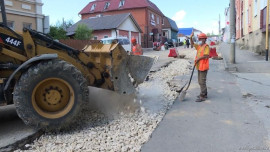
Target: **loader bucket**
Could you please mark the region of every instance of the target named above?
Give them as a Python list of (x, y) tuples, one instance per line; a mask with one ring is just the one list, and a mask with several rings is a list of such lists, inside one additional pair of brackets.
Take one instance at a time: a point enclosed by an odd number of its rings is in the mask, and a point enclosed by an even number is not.
[(119, 44), (102, 44), (98, 43), (100, 44), (96, 44), (90, 45), (85, 47), (85, 53), (88, 53), (90, 59), (95, 61), (99, 66), (104, 67), (109, 71), (110, 75), (110, 81), (113, 86), (109, 88), (103, 87), (103, 89), (108, 89), (113, 90), (121, 94), (125, 94), (130, 95), (135, 94), (137, 85), (144, 81), (150, 70), (154, 62), (154, 58), (149, 57), (145, 56), (138, 56), (128, 55), (124, 48)]
[(129, 58), (128, 67), (132, 78), (134, 78), (136, 83), (138, 84), (143, 83), (146, 77), (150, 71), (151, 68), (154, 62), (154, 59), (146, 56), (130, 56)]
[(119, 45), (119, 52), (114, 53), (112, 54), (117, 54), (117, 56), (113, 56), (113, 59), (117, 59), (119, 60), (120, 55), (121, 57), (121, 61), (119, 62), (115, 60), (113, 60), (112, 73), (112, 75), (114, 79), (113, 83), (114, 85), (114, 90), (122, 94), (134, 94), (136, 90), (134, 89), (139, 85), (137, 84), (143, 83), (149, 72), (154, 62), (154, 59), (150, 57), (142, 56), (127, 55), (126, 51), (123, 49), (121, 45)]

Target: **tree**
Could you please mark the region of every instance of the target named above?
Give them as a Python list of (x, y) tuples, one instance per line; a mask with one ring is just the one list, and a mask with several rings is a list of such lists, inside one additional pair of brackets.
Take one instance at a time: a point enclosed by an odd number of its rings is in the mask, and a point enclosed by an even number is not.
[(49, 35), (54, 39), (59, 39), (57, 40), (62, 39), (67, 39), (68, 37), (66, 35), (67, 32), (61, 27), (54, 26), (50, 26), (50, 30)]
[(50, 30), (49, 34), (52, 38), (53, 36), (53, 39), (68, 39), (67, 35), (65, 34), (67, 33), (66, 30), (68, 28), (72, 26), (73, 22), (72, 20), (68, 21), (65, 21), (63, 17), (62, 22), (58, 21), (57, 21), (56, 25), (52, 25), (50, 26)]
[(83, 24), (79, 24), (76, 29), (75, 34), (75, 39), (80, 40), (88, 40), (92, 38), (92, 31), (91, 29), (86, 26), (88, 25)]
[(58, 20), (56, 24), (57, 27), (60, 27), (64, 29), (65, 30), (66, 30), (74, 24), (75, 23), (71, 20), (67, 21), (65, 21), (64, 17), (62, 20), (62, 22), (61, 22)]
[(209, 33), (207, 33), (207, 36), (211, 36), (211, 34)]

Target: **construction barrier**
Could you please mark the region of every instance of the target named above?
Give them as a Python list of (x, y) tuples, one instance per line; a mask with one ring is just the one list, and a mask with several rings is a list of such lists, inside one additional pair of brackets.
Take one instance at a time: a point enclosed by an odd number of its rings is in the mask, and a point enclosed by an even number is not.
[(210, 47), (210, 52), (209, 57), (211, 58), (219, 56), (218, 55), (216, 51), (216, 47)]
[(175, 57), (176, 59), (177, 55), (176, 50), (175, 48), (171, 48), (170, 51), (169, 55), (167, 56), (170, 57)]

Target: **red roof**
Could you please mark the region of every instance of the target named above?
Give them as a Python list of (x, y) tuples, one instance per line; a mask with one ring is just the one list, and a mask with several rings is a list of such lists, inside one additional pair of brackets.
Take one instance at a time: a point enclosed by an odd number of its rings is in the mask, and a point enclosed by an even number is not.
[[(125, 2), (123, 6), (119, 8), (119, 6), (120, 0), (96, 0), (92, 2), (91, 2), (78, 13), (80, 14), (97, 13), (99, 13), (109, 11), (121, 10), (126, 9), (143, 8), (147, 7), (152, 9), (158, 13), (163, 14), (157, 6), (149, 0), (125, 0)], [(106, 2), (108, 2), (110, 3), (109, 7), (105, 10), (104, 9)], [(92, 5), (96, 4), (96, 6), (94, 10), (90, 12)]]

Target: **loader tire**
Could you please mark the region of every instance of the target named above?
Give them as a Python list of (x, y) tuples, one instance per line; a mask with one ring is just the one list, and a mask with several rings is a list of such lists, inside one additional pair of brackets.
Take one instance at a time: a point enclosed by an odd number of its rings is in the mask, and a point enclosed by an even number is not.
[(81, 110), (83, 103), (88, 100), (88, 95), (89, 93), (86, 79), (85, 79), (80, 71), (75, 67), (73, 65), (61, 60), (54, 60), (44, 61), (39, 63), (31, 67), (25, 72), (24, 72), (15, 86), (13, 98), (17, 113), (24, 123), (31, 126), (35, 128), (40, 128), (50, 130), (57, 130), (69, 126), (76, 118)]

